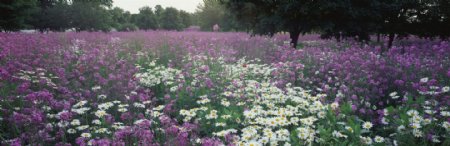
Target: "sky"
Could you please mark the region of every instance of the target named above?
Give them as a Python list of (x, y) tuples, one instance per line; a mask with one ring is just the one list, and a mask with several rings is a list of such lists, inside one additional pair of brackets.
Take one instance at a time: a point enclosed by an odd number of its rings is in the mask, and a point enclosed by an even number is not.
[(153, 8), (158, 4), (165, 8), (166, 7), (172, 7), (176, 8), (180, 10), (184, 10), (188, 12), (195, 12), (195, 10), (200, 3), (202, 3), (202, 0), (113, 0), (113, 6), (122, 8), (123, 9), (132, 13), (138, 13), (140, 8), (145, 6), (149, 6)]

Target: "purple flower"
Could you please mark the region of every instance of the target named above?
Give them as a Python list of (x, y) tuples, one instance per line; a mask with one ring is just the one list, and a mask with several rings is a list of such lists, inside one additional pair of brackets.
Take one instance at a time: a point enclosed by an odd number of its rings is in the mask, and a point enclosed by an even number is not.
[(75, 142), (77, 145), (82, 146), (87, 146), (86, 140), (88, 139), (82, 137), (78, 137)]
[(21, 140), (17, 138), (13, 140), (12, 140), (10, 144), (10, 146), (22, 146)]
[(359, 111), (361, 114), (365, 114), (366, 112), (366, 110), (362, 108), (360, 109), (359, 110)]
[(353, 95), (352, 94), (351, 99), (356, 100), (359, 98), (355, 95)]
[(67, 111), (62, 111), (64, 112), (60, 112), (58, 115), (59, 119), (63, 120), (64, 121), (69, 121), (71, 118), (72, 114), (71, 113)]
[(202, 139), (202, 146), (214, 146), (223, 145), (223, 144), (219, 139), (211, 138), (206, 138)]
[(404, 81), (402, 80), (395, 80), (395, 82), (394, 83), (399, 86), (403, 86), (404, 85)]
[(352, 105), (352, 107), (351, 105), (352, 111), (356, 111), (357, 110), (357, 106), (356, 105)]
[(126, 121), (132, 118), (132, 116), (130, 112), (124, 112), (126, 113), (122, 113), (120, 117), (121, 120)]
[(92, 145), (97, 146), (110, 146), (111, 145), (111, 141), (108, 139), (100, 139), (98, 140), (94, 140), (92, 143)]
[(29, 82), (25, 82), (21, 84), (17, 87), (17, 91), (20, 93), (24, 93), (29, 89), (30, 85), (30, 83)]
[(214, 85), (211, 79), (210, 78), (206, 78), (205, 81), (206, 86), (209, 88), (213, 88), (214, 86)]

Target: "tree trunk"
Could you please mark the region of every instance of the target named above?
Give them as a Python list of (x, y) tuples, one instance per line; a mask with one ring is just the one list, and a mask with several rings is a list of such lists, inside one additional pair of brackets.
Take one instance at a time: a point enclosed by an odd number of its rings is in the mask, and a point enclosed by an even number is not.
[(377, 42), (379, 43), (380, 42), (381, 34), (379, 33), (377, 33)]
[(389, 33), (388, 47), (389, 48), (391, 48), (395, 37), (395, 34), (391, 33), (390, 35)]
[(394, 39), (395, 39), (395, 34), (394, 33), (390, 33), (388, 36), (388, 40), (389, 38), (388, 42), (388, 46), (386, 48), (382, 49), (380, 53), (383, 54), (383, 52), (387, 51), (388, 50), (392, 47)]
[(291, 31), (290, 33), (289, 31), (291, 42), (292, 43), (290, 43), (293, 48), (296, 48), (298, 43), (298, 39), (300, 34), (300, 31)]

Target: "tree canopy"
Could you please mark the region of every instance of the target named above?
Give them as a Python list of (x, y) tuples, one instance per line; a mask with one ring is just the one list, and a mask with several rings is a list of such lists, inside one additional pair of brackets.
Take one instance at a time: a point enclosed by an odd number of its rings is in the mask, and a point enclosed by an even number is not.
[(244, 30), (259, 35), (267, 35), (271, 36), (279, 32), (289, 32), (292, 46), (296, 46), (299, 35), (309, 33), (320, 33), (322, 38), (329, 39), (334, 38), (338, 40), (352, 38), (361, 42), (369, 42), (372, 36), (385, 36), (389, 38), (388, 45), (390, 47), (395, 38), (400, 38), (413, 35), (425, 38), (437, 38), (446, 39), (450, 37), (450, 0), (342, 0), (338, 1), (332, 0), (213, 0), (204, 0), (198, 7), (195, 13), (189, 13), (172, 7), (164, 8), (158, 4), (154, 8), (142, 7), (137, 14), (133, 14), (120, 8), (112, 8), (112, 0), (1, 0), (0, 5), (0, 31), (16, 31), (22, 29), (36, 29), (42, 31), (64, 31), (68, 29), (74, 29), (78, 31), (109, 31), (113, 29), (120, 31), (132, 31), (137, 29), (150, 30), (162, 29), (167, 30), (182, 30), (192, 25), (198, 25), (203, 31), (212, 31), (212, 27), (217, 23), (221, 31), (239, 31)]
[(231, 12), (227, 10), (225, 6), (221, 4), (219, 0), (203, 0), (203, 3), (198, 6), (196, 12), (194, 13), (197, 21), (197, 25), (199, 25), (203, 31), (212, 31), (212, 29), (213, 25), (218, 24), (221, 28), (222, 31), (234, 31), (241, 30), (239, 23), (236, 22), (234, 16)]
[(1, 1), (0, 2), (0, 30), (7, 31), (15, 31), (28, 26), (27, 21), (27, 20), (31, 19), (31, 15), (36, 11), (37, 5), (36, 7), (37, 1), (35, 0), (3, 0)]
[(143, 7), (138, 10), (140, 11), (138, 15), (137, 14), (136, 22), (137, 26), (141, 29), (145, 30), (154, 29), (158, 28), (158, 25), (156, 16), (153, 11), (150, 7)]
[(172, 30), (181, 30), (188, 27), (193, 23), (192, 14), (187, 12), (178, 10), (174, 8), (164, 8), (158, 4), (154, 11), (149, 7), (142, 7), (138, 14), (134, 14), (117, 7), (112, 8), (112, 0), (94, 0), (90, 1), (80, 0), (31, 0), (27, 1), (23, 0), (5, 0), (0, 2), (0, 31), (16, 31), (22, 29), (36, 29), (42, 32), (47, 31), (65, 31), (68, 29), (74, 29), (78, 31), (109, 31), (113, 29), (120, 31), (133, 31), (139, 28), (145, 30), (165, 29)]
[(374, 34), (389, 36), (389, 45), (390, 47), (395, 36), (402, 37), (409, 35), (415, 35), (423, 37), (435, 37), (448, 38), (450, 34), (449, 29), (444, 26), (449, 26), (449, 17), (450, 1), (446, 0), (429, 0), (425, 1), (421, 0), (345, 0), (340, 1), (328, 0), (318, 0), (314, 1), (306, 0), (289, 0), (283, 1), (261, 0), (220, 0), (227, 7), (228, 11), (233, 12), (239, 22), (249, 31), (255, 34), (266, 35), (272, 35), (278, 32), (285, 31), (289, 32), (292, 40), (291, 43), (295, 47), (297, 43), (298, 35), (307, 33), (316, 32), (321, 34), (323, 38), (335, 38), (339, 40), (343, 38), (354, 38), (359, 41), (365, 41), (370, 40), (370, 36)]
[(181, 23), (181, 18), (178, 10), (172, 7), (168, 7), (162, 12), (160, 18), (160, 22), (161, 28), (165, 29), (166, 30), (179, 30), (183, 27)]

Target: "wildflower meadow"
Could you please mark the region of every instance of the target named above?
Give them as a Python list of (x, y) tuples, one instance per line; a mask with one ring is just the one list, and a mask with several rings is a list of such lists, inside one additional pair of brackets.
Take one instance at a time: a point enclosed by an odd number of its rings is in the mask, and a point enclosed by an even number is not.
[(52, 32), (45, 34), (0, 33), (0, 145), (49, 145), (68, 146), (72, 145), (117, 146), (133, 145), (152, 146), (249, 146), (278, 145), (286, 146), (315, 145), (373, 145), (377, 146), (428, 145), (450, 145), (450, 42), (440, 40), (426, 41), (414, 38), (397, 41), (387, 52), (382, 49), (386, 44), (380, 43), (363, 44), (349, 40), (339, 42), (332, 40), (321, 40), (318, 35), (305, 35), (300, 37), (297, 49), (289, 47), (289, 35), (277, 34), (273, 37), (257, 36), (236, 32), (137, 31), (133, 32), (67, 32)]

